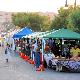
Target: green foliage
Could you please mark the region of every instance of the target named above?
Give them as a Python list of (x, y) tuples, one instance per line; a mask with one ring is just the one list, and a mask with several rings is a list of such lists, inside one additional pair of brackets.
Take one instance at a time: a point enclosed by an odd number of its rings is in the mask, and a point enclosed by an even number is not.
[(58, 15), (56, 16), (55, 17), (52, 21), (51, 25), (51, 29), (59, 29), (63, 27), (63, 28), (67, 28), (75, 31), (80, 32), (80, 7), (79, 6), (73, 7), (74, 6), (69, 6), (68, 9), (64, 9), (62, 6), (58, 12)]
[(62, 6), (59, 11), (58, 9), (58, 15), (56, 16), (55, 17), (52, 22), (51, 25), (51, 29), (55, 28), (53, 29), (59, 29), (63, 27), (66, 28), (66, 26), (68, 23), (67, 22), (67, 18), (69, 14), (69, 10), (65, 10)]
[[(46, 31), (44, 30), (49, 29), (50, 22), (49, 21), (47, 16), (42, 16), (37, 13), (19, 13), (14, 15), (13, 14), (12, 19), (13, 23), (17, 26), (22, 27), (29, 26), (32, 30), (37, 31)], [(46, 26), (46, 28), (43, 27)]]
[(28, 25), (28, 17), (26, 13), (18, 13), (14, 15), (12, 15), (12, 21), (15, 26), (23, 27), (24, 26)]
[(16, 26), (23, 27), (27, 26), (31, 28), (32, 30), (37, 31), (46, 31), (51, 29), (55, 29), (66, 28), (70, 29), (74, 31), (80, 32), (80, 7), (79, 6), (73, 7), (74, 6), (69, 6), (68, 9), (64, 9), (62, 6), (58, 11), (58, 15), (54, 17), (52, 21), (49, 21), (51, 20), (47, 17), (49, 16), (44, 16), (40, 15), (37, 13), (21, 13), (13, 14), (12, 19), (13, 24)]
[(30, 14), (29, 19), (29, 26), (31, 26), (32, 30), (36, 31), (37, 29), (37, 31), (41, 30), (41, 25), (43, 24), (42, 17), (40, 15), (33, 13), (35, 14)]
[(43, 16), (43, 20), (42, 18), (43, 22), (42, 27), (41, 26), (42, 31), (49, 31), (50, 30), (50, 26), (51, 22), (49, 18), (47, 16)]
[(70, 28), (74, 30), (75, 31), (80, 32), (80, 8), (77, 8), (69, 15), (67, 21), (68, 19), (68, 28)]
[(58, 29), (61, 28), (61, 23), (60, 25), (61, 21), (61, 18), (59, 16), (55, 16), (55, 17), (52, 21), (51, 26), (52, 30), (54, 27), (54, 29)]

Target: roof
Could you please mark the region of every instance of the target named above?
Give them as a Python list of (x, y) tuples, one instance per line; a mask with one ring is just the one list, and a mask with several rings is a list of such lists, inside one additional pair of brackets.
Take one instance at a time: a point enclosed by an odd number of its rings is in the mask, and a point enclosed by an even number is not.
[(14, 34), (13, 37), (14, 38), (22, 38), (22, 37), (33, 33), (32, 30), (26, 27), (24, 28), (22, 28), (19, 32)]
[(80, 39), (80, 34), (77, 33), (67, 29), (62, 29), (55, 31), (55, 32), (50, 34), (46, 36), (43, 37), (46, 38), (56, 38), (63, 39), (61, 38), (66, 39)]

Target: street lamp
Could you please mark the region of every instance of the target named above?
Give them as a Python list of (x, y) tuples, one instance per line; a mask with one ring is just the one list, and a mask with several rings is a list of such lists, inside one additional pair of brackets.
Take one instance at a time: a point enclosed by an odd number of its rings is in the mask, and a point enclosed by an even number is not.
[(74, 7), (76, 7), (76, 0), (75, 0)]
[(66, 0), (65, 7), (68, 7), (67, 0)]
[[(69, 8), (68, 7), (67, 0), (65, 2), (65, 9)], [(75, 0), (73, 7), (76, 8), (76, 4), (77, 0)]]
[(75, 10), (76, 8), (76, 0), (75, 0), (74, 7)]
[(68, 7), (67, 0), (65, 1), (65, 5), (64, 9), (68, 9)]

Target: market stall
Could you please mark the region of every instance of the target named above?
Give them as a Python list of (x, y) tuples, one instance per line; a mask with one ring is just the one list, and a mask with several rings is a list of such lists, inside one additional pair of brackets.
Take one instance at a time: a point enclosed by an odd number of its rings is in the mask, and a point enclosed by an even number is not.
[[(64, 47), (63, 46), (65, 42), (65, 40), (75, 40), (76, 46), (77, 44), (80, 44), (80, 41), (79, 40), (80, 40), (80, 34), (76, 33), (76, 32), (73, 32), (67, 29), (61, 29), (54, 32), (55, 32), (43, 37), (43, 38), (52, 38), (56, 40), (57, 39), (58, 40), (59, 39), (60, 40), (60, 56), (58, 56), (58, 58), (61, 58), (60, 60), (59, 59), (57, 59), (58, 61), (56, 62), (56, 66), (58, 66), (59, 69), (58, 69), (60, 71), (62, 70), (62, 67), (60, 65), (57, 64), (58, 63), (61, 64), (63, 66), (64, 64), (63, 63), (67, 63), (66, 60), (61, 59), (64, 57), (64, 58), (66, 58), (65, 56), (63, 56), (64, 53), (65, 51)], [(80, 64), (80, 59), (78, 60), (78, 62), (77, 62), (77, 59), (76, 62), (74, 61), (74, 59), (71, 61), (71, 59), (68, 60), (68, 62), (70, 63), (71, 66), (72, 62), (74, 62), (77, 65), (76, 63), (78, 63), (78, 66)], [(69, 54), (70, 54), (70, 49), (72, 45), (71, 43), (68, 44), (68, 49), (66, 49), (67, 50), (69, 49)], [(80, 54), (80, 48), (78, 49), (78, 52)], [(67, 58), (70, 58), (71, 56)], [(56, 67), (56, 70), (57, 70), (57, 67)], [(77, 71), (78, 68), (76, 70)], [(53, 52), (54, 53), (54, 51)], [(58, 43), (59, 44), (59, 43)], [(56, 50), (57, 51), (57, 50)], [(73, 51), (74, 52), (74, 51)], [(62, 60), (62, 61), (61, 60)], [(75, 71), (75, 70), (74, 71)]]

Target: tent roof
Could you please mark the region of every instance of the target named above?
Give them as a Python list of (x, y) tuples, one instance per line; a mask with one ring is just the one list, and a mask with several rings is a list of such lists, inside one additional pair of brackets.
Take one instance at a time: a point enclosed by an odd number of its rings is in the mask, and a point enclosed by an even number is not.
[(33, 33), (29, 28), (25, 27), (26, 28), (23, 28), (17, 33), (13, 35), (13, 38), (22, 38), (22, 37)]
[(80, 39), (80, 34), (77, 33), (67, 29), (62, 29), (55, 31), (55, 32), (50, 34), (46, 36), (43, 37), (46, 38), (56, 38), (63, 39), (61, 38), (66, 39)]

